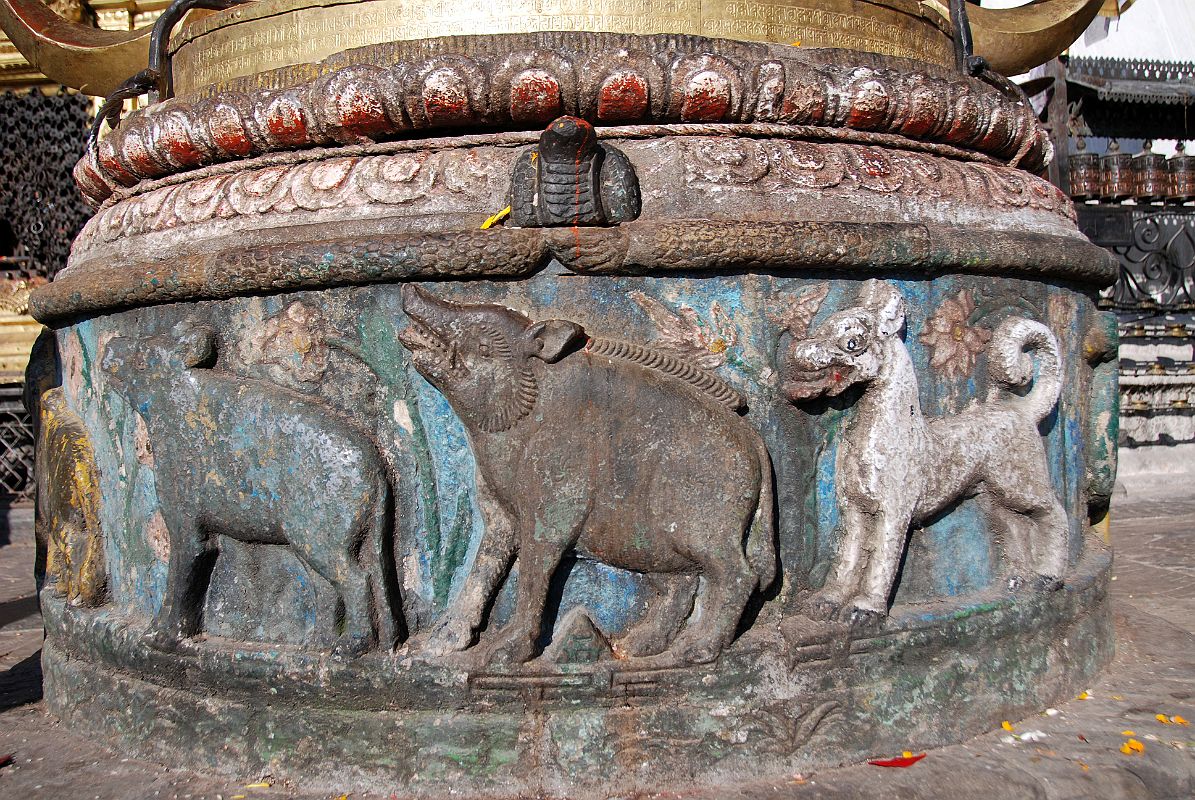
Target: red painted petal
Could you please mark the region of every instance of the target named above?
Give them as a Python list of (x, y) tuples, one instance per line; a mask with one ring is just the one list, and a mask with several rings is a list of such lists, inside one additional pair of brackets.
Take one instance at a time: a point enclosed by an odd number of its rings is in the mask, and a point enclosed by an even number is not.
[(906, 768), (916, 763), (925, 757), (927, 753), (923, 753), (905, 757), (899, 757), (891, 759), (881, 759), (869, 760), (867, 763), (871, 765), (883, 767)]

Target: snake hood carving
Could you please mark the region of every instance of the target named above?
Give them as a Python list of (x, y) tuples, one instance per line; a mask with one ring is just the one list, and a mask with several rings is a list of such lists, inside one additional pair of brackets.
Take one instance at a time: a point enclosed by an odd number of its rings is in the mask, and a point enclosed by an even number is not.
[[(515, 557), (519, 562), (515, 616), (483, 650), (488, 657), (524, 661), (534, 657), (551, 580), (561, 560), (572, 553), (642, 574), (658, 595), (658, 603), (615, 647), (627, 656), (659, 655), (684, 663), (709, 662), (730, 644), (751, 593), (770, 586), (776, 573), (771, 462), (760, 436), (734, 409), (742, 399), (719, 379), (675, 357), (628, 343), (589, 337), (578, 323), (562, 320), (536, 321), (500, 305), (447, 303), (409, 284), (402, 289), (403, 308), (412, 323), (399, 335), (418, 371), (443, 393), (466, 427), (477, 464), (477, 493), (487, 528), (466, 584), (430, 636), (426, 647), (437, 653), (469, 649), (492, 599)], [(700, 575), (700, 616), (681, 631), (693, 607)]]

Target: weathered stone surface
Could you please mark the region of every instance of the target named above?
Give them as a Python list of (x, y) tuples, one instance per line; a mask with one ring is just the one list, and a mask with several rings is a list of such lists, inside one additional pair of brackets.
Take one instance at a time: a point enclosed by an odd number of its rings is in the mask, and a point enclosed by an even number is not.
[[(336, 762), (360, 785), (415, 795), (595, 795), (721, 786), (962, 739), (1076, 691), (1112, 656), (1106, 595), (1110, 554), (1092, 528), (1104, 515), (1111, 474), (1108, 349), (1092, 292), (1113, 274), (1109, 257), (1079, 236), (1067, 198), (1019, 168), (1040, 132), (1022, 102), (964, 78), (932, 80), (870, 56), (845, 69), (839, 55), (654, 36), (659, 52), (606, 54), (579, 70), (559, 48), (510, 53), (510, 43), (574, 41), (550, 35), (425, 43), (435, 64), (397, 45), (352, 55), (390, 62), (340, 64), (272, 89), (163, 104), (128, 121), (93, 154), (122, 188), (77, 241), (70, 266), (32, 298), (36, 315), (58, 326), (64, 403), (86, 430), (96, 461), (109, 590), (100, 608), (77, 607), (45, 592), (47, 697), (52, 710), (85, 729), (115, 731), (130, 748), (213, 768), (319, 781)], [(490, 133), (414, 142), (374, 142), (409, 127), (535, 125), (564, 113), (542, 135)], [(172, 162), (153, 133), (167, 114), (171, 136), (238, 132), (223, 145), (175, 141)], [(594, 132), (593, 113), (648, 123)]]

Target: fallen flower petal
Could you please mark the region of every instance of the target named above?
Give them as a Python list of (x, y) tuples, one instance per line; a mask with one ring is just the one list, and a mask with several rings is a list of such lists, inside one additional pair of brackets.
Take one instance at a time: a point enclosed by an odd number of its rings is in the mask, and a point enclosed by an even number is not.
[(1014, 729), (1012, 724), (1008, 721), (1002, 721), (1001, 726), (1005, 731), (1012, 732)]
[(1077, 699), (1082, 700), (1087, 700), (1091, 697), (1089, 691), (1084, 691), (1078, 695)]
[(1173, 723), (1183, 725), (1189, 725), (1189, 722), (1180, 715), (1174, 715), (1170, 718)]
[(244, 785), (246, 789), (247, 788), (270, 788), (272, 784), (270, 782), (262, 781)]
[(1031, 730), (1025, 732), (1020, 735), (1021, 740), (1029, 742), (1038, 741), (1048, 737), (1048, 734), (1039, 730)]
[(914, 755), (905, 750), (905, 754), (900, 757), (891, 759), (878, 759), (870, 760), (866, 763), (876, 766), (885, 767), (906, 768), (916, 763), (925, 757), (927, 753), (922, 753)]
[(1163, 714), (1156, 714), (1155, 717), (1156, 720), (1163, 724), (1171, 724), (1169, 717)]
[(1083, 742), (1086, 743), (1088, 742), (1087, 738), (1083, 735), (1082, 734), (1078, 734), (1078, 739)]
[(8, 753), (10, 754), (0, 755), (0, 768), (5, 767), (12, 763), (13, 763), (15, 754), (13, 753)]
[(1122, 735), (1127, 737), (1131, 737), (1136, 735), (1134, 731), (1130, 730), (1123, 730), (1121, 733)]

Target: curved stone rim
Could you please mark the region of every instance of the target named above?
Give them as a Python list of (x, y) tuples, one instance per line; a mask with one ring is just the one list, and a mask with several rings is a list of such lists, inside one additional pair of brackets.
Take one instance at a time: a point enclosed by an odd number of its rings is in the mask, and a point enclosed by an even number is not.
[[(909, 745), (909, 730), (894, 729), (851, 710), (880, 692), (898, 696), (907, 689), (868, 675), (896, 659), (925, 671), (955, 666), (942, 694), (920, 708), (940, 720), (916, 745), (920, 747), (957, 743), (1075, 691), (1112, 656), (1107, 589), (1112, 553), (1096, 547), (1075, 566), (1063, 590), (1012, 596), (993, 590), (972, 597), (961, 607), (937, 605), (911, 607), (871, 630), (838, 623), (807, 623), (808, 627), (781, 626), (749, 643), (746, 635), (715, 664), (653, 672), (597, 665), (553, 671), (479, 672), (428, 665), (404, 654), (372, 654), (353, 661), (266, 645), (254, 651), (216, 641), (187, 643), (171, 654), (151, 650), (142, 639), (143, 630), (132, 617), (73, 607), (43, 590), (47, 635), (44, 656), (49, 710), (75, 725), (102, 735), (118, 734), (145, 755), (171, 754), (203, 769), (228, 757), (221, 769), (276, 768), (275, 776), (316, 781), (328, 778), (326, 762), (306, 751), (279, 765), (252, 740), (293, 726), (314, 739), (307, 747), (323, 753), (348, 716), (368, 728), (394, 725), (394, 717), (435, 728), (438, 742), (457, 733), (467, 738), (491, 724), (515, 746), (514, 725), (629, 709), (646, 727), (640, 735), (652, 736), (653, 708), (666, 714), (683, 695), (695, 716), (724, 706), (724, 693), (750, 685), (765, 687), (770, 674), (783, 674), (844, 709), (847, 719), (829, 741), (779, 757), (757, 743), (735, 753), (735, 766), (712, 773), (767, 778), (760, 768), (822, 767)], [(418, 776), (393, 772), (393, 743), (363, 735), (350, 753), (335, 753), (360, 782), (417, 783)], [(464, 791), (511, 793), (509, 781), (527, 776), (489, 773)], [(186, 752), (173, 751), (159, 732), (181, 725), (211, 734), (188, 739)], [(602, 779), (621, 784), (637, 781), (633, 765), (614, 764)], [(1001, 644), (998, 656), (977, 663), (970, 648), (978, 640)], [(694, 774), (669, 775), (670, 782), (700, 779), (710, 766), (694, 766)], [(751, 712), (770, 698), (753, 694), (743, 710)], [(247, 737), (230, 751), (224, 733)], [(1007, 690), (1008, 670), (1017, 672), (1016, 691)], [(1017, 654), (1046, 649), (1025, 664)], [(407, 787), (418, 797), (429, 789), (425, 783)], [(135, 695), (135, 713), (118, 707)], [(254, 715), (253, 731), (243, 727), (246, 713)], [(689, 759), (686, 744), (673, 755)], [(293, 740), (281, 743), (292, 753)]]
[[(277, 644), (243, 645), (186, 641), (173, 650), (158, 650), (148, 643), (149, 629), (130, 617), (69, 605), (47, 588), (41, 599), (47, 610), (47, 637), (71, 654), (164, 686), (185, 677), (188, 686), (252, 696), (268, 685), (270, 694), (282, 701), (334, 700), (356, 710), (410, 709), (429, 710), (468, 706), (472, 694), (489, 692), (489, 679), (539, 679), (549, 675), (595, 675), (593, 689), (599, 696), (611, 685), (600, 672), (624, 674), (627, 684), (648, 673), (669, 675), (669, 686), (682, 691), (710, 684), (706, 676), (718, 673), (721, 662), (684, 666), (652, 663), (650, 656), (628, 666), (613, 662), (604, 666), (556, 668), (531, 662), (521, 668), (476, 666), (466, 657), (432, 663), (404, 652), (388, 653), (376, 652), (354, 659)], [(816, 622), (794, 614), (809, 628), (805, 633), (790, 632), (773, 641), (742, 639), (747, 645), (722, 655), (723, 660), (749, 659), (776, 646), (786, 650), (769, 654), (784, 659), (789, 670), (826, 661), (840, 666), (857, 656), (915, 646), (948, 645), (994, 614), (1007, 618), (1006, 634), (1023, 629), (1039, 616), (1043, 607), (1080, 598), (1103, 598), (1112, 560), (1110, 549), (1092, 547), (1068, 576), (1064, 588), (1055, 591), (1009, 594), (993, 588), (978, 593), (962, 606), (942, 605), (948, 598), (895, 610), (877, 627), (861, 627), (841, 622)], [(463, 685), (451, 676), (468, 672), (471, 685)], [(287, 653), (286, 667), (279, 666), (279, 652)]]
[[(383, 207), (406, 207), (414, 198), (402, 187), (427, 173), (434, 184), (436, 171), (467, 163), (480, 151), (487, 161), (518, 153), (517, 147), (538, 141), (532, 134), (482, 134), (452, 140), (408, 141), (265, 155), (244, 162), (218, 164), (187, 173), (144, 182), (107, 200), (75, 238), (68, 275), (77, 263), (94, 258), (93, 249), (133, 237), (155, 234), (216, 220), (250, 220), (262, 214), (279, 215), (274, 224), (288, 224), (289, 209), (311, 211), (364, 207), (362, 202)], [(770, 159), (795, 147), (811, 150), (827, 163), (842, 165), (839, 180), (810, 180), (820, 191), (837, 191), (849, 186), (855, 191), (880, 196), (949, 196), (971, 208), (1004, 212), (1025, 207), (1070, 223), (1076, 219), (1072, 202), (1052, 184), (1012, 168), (999, 166), (986, 158), (942, 157), (939, 145), (900, 151), (887, 146), (892, 135), (825, 129), (753, 124), (717, 125), (629, 126), (603, 130), (602, 138), (623, 146), (669, 137), (691, 154), (736, 147), (755, 152), (769, 164), (756, 178), (774, 170)], [(726, 175), (701, 177), (698, 157), (687, 180), (697, 183), (747, 185), (753, 181)], [(800, 171), (793, 160), (779, 170)], [(490, 197), (492, 208), (500, 208), (503, 199)], [(387, 177), (393, 168), (400, 177)]]
[(1026, 101), (992, 85), (920, 62), (835, 50), (814, 50), (681, 35), (628, 35), (557, 32), (435, 39), (370, 46), (345, 52), (281, 79), (258, 75), (254, 84), (196, 99), (173, 98), (132, 114), (83, 156), (75, 168), (76, 183), (91, 202), (100, 203), (119, 187), (262, 153), (417, 136), (436, 129), (531, 130), (562, 114), (574, 114), (602, 126), (630, 123), (762, 123), (821, 126), (891, 134), (909, 140), (942, 144), (998, 158), (1035, 172), (1052, 156), (1049, 138)]
[(729, 272), (832, 270), (846, 273), (913, 272), (931, 276), (948, 272), (1059, 279), (1102, 288), (1116, 278), (1117, 262), (1111, 254), (1079, 236), (970, 230), (934, 223), (801, 222), (740, 222), (700, 219), (640, 220), (609, 228), (497, 228), (336, 238), (253, 247), (235, 240), (222, 249), (217, 240), (203, 253), (179, 256), (167, 262), (116, 265), (83, 262), (31, 294), (31, 315), (45, 324), (63, 324), (71, 318), (138, 306), (406, 280), (437, 279), (467, 280), (526, 277), (546, 267), (554, 258), (573, 273), (595, 275), (723, 274)]

